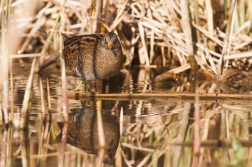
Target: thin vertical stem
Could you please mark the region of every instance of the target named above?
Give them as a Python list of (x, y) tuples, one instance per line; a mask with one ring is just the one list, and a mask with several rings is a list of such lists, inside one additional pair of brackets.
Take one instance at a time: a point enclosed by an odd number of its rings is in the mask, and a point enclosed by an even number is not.
[(47, 77), (47, 94), (48, 108), (49, 112), (51, 109), (51, 98), (50, 100), (51, 97), (49, 84), (49, 80)]
[(41, 100), (41, 104), (42, 108), (41, 106), (42, 118), (44, 121), (45, 117), (45, 106), (44, 95), (43, 86), (41, 78), (39, 78), (40, 86)]
[(103, 4), (103, 0), (96, 0), (96, 23), (95, 27), (94, 32), (99, 33), (100, 33), (101, 29), (102, 17)]
[(8, 0), (5, 1), (3, 0), (1, 2), (2, 15), (1, 19), (2, 45), (2, 76), (3, 81), (2, 86), (3, 84), (2, 97), (3, 95), (2, 104), (2, 110), (4, 114), (4, 119), (6, 124), (8, 124), (9, 120), (8, 110), (9, 106), (9, 75), (8, 77), (9, 71), (9, 65), (8, 40), (8, 31), (7, 26), (8, 18), (8, 14), (4, 9), (6, 4), (8, 4)]
[(60, 36), (60, 56), (61, 68), (61, 72), (62, 88), (62, 92), (63, 108), (63, 115), (65, 122), (68, 122), (69, 120), (68, 103), (67, 97), (66, 84), (65, 66), (65, 60), (63, 52), (63, 39), (61, 33)]
[[(199, 25), (200, 25), (198, 13), (198, 0), (194, 0), (194, 16), (195, 18), (194, 19), (196, 24)], [(199, 44), (200, 42), (200, 32), (197, 30), (196, 29), (197, 41)]]

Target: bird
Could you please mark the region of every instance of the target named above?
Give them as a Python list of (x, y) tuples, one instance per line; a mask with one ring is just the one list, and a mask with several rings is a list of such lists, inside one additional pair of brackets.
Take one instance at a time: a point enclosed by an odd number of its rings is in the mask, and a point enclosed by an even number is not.
[(121, 69), (123, 65), (124, 61), (124, 56), (121, 44), (117, 36), (114, 32), (109, 32), (104, 34), (90, 34), (75, 36), (68, 36), (63, 34), (63, 53), (65, 57), (66, 64), (70, 67), (74, 74), (80, 77), (85, 81), (89, 81), (99, 79), (107, 79), (117, 74)]

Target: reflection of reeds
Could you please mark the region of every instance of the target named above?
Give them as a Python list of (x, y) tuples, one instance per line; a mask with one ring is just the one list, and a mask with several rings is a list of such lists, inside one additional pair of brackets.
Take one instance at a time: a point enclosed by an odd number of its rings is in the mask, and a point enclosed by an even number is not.
[[(174, 109), (169, 110), (169, 112), (165, 114), (161, 114), (159, 109), (156, 114), (152, 115), (151, 114), (138, 116), (137, 115), (135, 123), (130, 123), (124, 122), (124, 127), (121, 148), (124, 152), (122, 155), (130, 165), (139, 165), (144, 163), (147, 167), (155, 164), (157, 160), (159, 164), (167, 164), (167, 166), (191, 166), (194, 155), (192, 149), (194, 143), (193, 138), (195, 119), (187, 116), (192, 115), (193, 109), (191, 104), (187, 102), (183, 103), (174, 104)], [(249, 159), (251, 159), (251, 154), (248, 158), (246, 155), (250, 152), (251, 142), (247, 135), (247, 120), (246, 116), (249, 111), (246, 107), (241, 107), (248, 112), (236, 112), (237, 110), (229, 106), (227, 112), (227, 103), (223, 109), (220, 105), (213, 103), (215, 106), (210, 107), (209, 110), (201, 112), (200, 126), (208, 122), (208, 124), (203, 128), (208, 130), (208, 134), (202, 133), (203, 129), (199, 132), (199, 138), (202, 139), (201, 144), (198, 166), (204, 166), (207, 164), (216, 164), (218, 166), (224, 166), (234, 161), (236, 161), (240, 163), (249, 164)], [(210, 105), (202, 102), (199, 104), (201, 108), (206, 108)], [(240, 150), (243, 156), (239, 157), (236, 155), (239, 154), (236, 150)], [(231, 156), (230, 161), (225, 161), (225, 156)], [(148, 156), (155, 153), (158, 156), (155, 158)], [(228, 140), (225, 136), (229, 134), (232, 134)], [(163, 101), (163, 105), (167, 105), (167, 101)], [(236, 136), (240, 139), (237, 144)], [(177, 110), (180, 105), (180, 111)]]
[(27, 128), (28, 127), (29, 115), (30, 111), (29, 104), (31, 103), (32, 89), (33, 80), (34, 76), (34, 72), (36, 61), (35, 57), (33, 60), (31, 69), (28, 81), (27, 80), (27, 85), (25, 91), (24, 99), (22, 104), (21, 115), (22, 115), (21, 117), (20, 128), (23, 129)]
[[(109, 30), (116, 30), (127, 47), (124, 48), (127, 53), (127, 64), (131, 64), (136, 50), (140, 52), (139, 57), (141, 66), (153, 66), (157, 48), (160, 52), (160, 56), (162, 60), (161, 66), (166, 66), (165, 61), (171, 59), (175, 68), (171, 70), (176, 73), (180, 73), (194, 67), (189, 61), (189, 56), (193, 56), (199, 66), (203, 69), (209, 69), (216, 74), (225, 68), (221, 66), (237, 68), (229, 63), (244, 59), (248, 60), (252, 57), (251, 46), (252, 39), (251, 35), (252, 1), (226, 1), (222, 4), (216, 0), (211, 4), (211, 0), (189, 2), (189, 4), (179, 4), (187, 1), (125, 1), (114, 6), (117, 10), (117, 15), (111, 25), (103, 25)], [(27, 57), (31, 58), (40, 56), (40, 64), (47, 58), (46, 54), (50, 54), (50, 47), (54, 50), (58, 50), (58, 40), (55, 35), (57, 30), (73, 34), (81, 34), (91, 32), (93, 26), (94, 18), (84, 1), (79, 2), (70, 0), (59, 3), (55, 1), (43, 2), (44, 6), (38, 6), (38, 12), (34, 10), (37, 5), (33, 0), (26, 2), (30, 6), (32, 1), (31, 14), (16, 22), (16, 28), (21, 27), (18, 31), (10, 34), (8, 28), (9, 20), (17, 17), (10, 17), (10, 10), (16, 11), (19, 1), (3, 1), (1, 3), (1, 55), (2, 103), (0, 107), (4, 114), (5, 124), (10, 120), (14, 122), (13, 91), (11, 91), (11, 107), (12, 115), (9, 119), (9, 82), (13, 89), (12, 70), (11, 60)], [(210, 120), (217, 112), (221, 112), (221, 128), (222, 138), (232, 139), (233, 132), (238, 138), (238, 134), (248, 139), (248, 125), (239, 126), (243, 118), (247, 122), (250, 118), (246, 115), (251, 109), (224, 103), (221, 107), (214, 103), (213, 109), (201, 108), (202, 112), (207, 112), (199, 122), (204, 122), (204, 139), (207, 139), (207, 132)], [(159, 145), (151, 145), (157, 141), (155, 139), (165, 135), (159, 133), (158, 124), (154, 128), (142, 123), (142, 126), (137, 126), (136, 135), (128, 130), (132, 141), (139, 138), (137, 142), (141, 147), (134, 146), (134, 142), (129, 144), (125, 142), (121, 147), (130, 147), (133, 154), (135, 153), (134, 149), (148, 152), (140, 164), (144, 164), (152, 157), (150, 165), (155, 164), (159, 157), (165, 155), (168, 162), (173, 150), (164, 145), (160, 150), (142, 146), (144, 139), (152, 132), (147, 144), (155, 148)], [(195, 94), (181, 93), (179, 94), (112, 94), (106, 95), (100, 94), (93, 96), (80, 94), (80, 98), (114, 99), (121, 100), (141, 100), (153, 97), (163, 97), (178, 98), (180, 102), (194, 99), (196, 95), (201, 100), (219, 100), (232, 99), (247, 100), (252, 98), (249, 94), (244, 95), (236, 94)], [(32, 86), (34, 75), (34, 66), (36, 58), (34, 58), (22, 107), (20, 128), (27, 128), (32, 91)], [(185, 123), (186, 115), (181, 115), (180, 121), (173, 120), (168, 126), (163, 128), (170, 131), (170, 140), (174, 136), (182, 142), (184, 138), (191, 138), (190, 134), (186, 134), (184, 125), (176, 129), (179, 124)], [(68, 109), (63, 55), (61, 54), (62, 80), (63, 114), (67, 122)], [(43, 144), (48, 144), (49, 139), (47, 131), (43, 131), (39, 143), (39, 151), (30, 157), (50, 156), (46, 149), (42, 151)], [(21, 152), (24, 167), (28, 162), (29, 147), (25, 143), (26, 133), (21, 133)], [(8, 138), (12, 143), (12, 130), (8, 129), (1, 136), (2, 141), (6, 142)], [(41, 80), (40, 82), (41, 88), (42, 118), (46, 118), (43, 90)], [(12, 148), (1, 143), (1, 151), (8, 152), (8, 160), (10, 159)], [(129, 25), (128, 33), (129, 39), (120, 36), (125, 28), (122, 24)], [(128, 160), (123, 148), (119, 148), (126, 164), (131, 165), (132, 161)], [(65, 146), (63, 141), (60, 163), (62, 166), (65, 153)], [(51, 109), (49, 82), (47, 86), (48, 92), (48, 110)], [(31, 43), (36, 37), (42, 42), (42, 47)], [(192, 31), (196, 31), (198, 41), (193, 41)], [(184, 109), (182, 114), (187, 114), (189, 102), (187, 102)], [(184, 151), (190, 151), (180, 147), (175, 154), (179, 154)], [(145, 128), (151, 130), (146, 134), (138, 133)], [(234, 153), (224, 150), (231, 158), (235, 158)], [(7, 159), (2, 158), (0, 163), (5, 166)], [(221, 23), (215, 22), (216, 16), (220, 16)], [(244, 64), (238, 67), (250, 69), (251, 63), (247, 68)], [(188, 157), (182, 157), (189, 165), (191, 161), (186, 159)], [(18, 44), (10, 46), (10, 40)], [(26, 51), (30, 47), (34, 49), (30, 52)], [(178, 159), (174, 159), (174, 164), (178, 164)], [(197, 47), (195, 51), (191, 51), (193, 47)], [(226, 9), (220, 13), (219, 9)], [(49, 34), (42, 32), (47, 32), (52, 28)], [(203, 140), (202, 145), (208, 143)], [(203, 156), (205, 152), (199, 151)], [(228, 130), (228, 125), (233, 127)], [(48, 143), (43, 143), (45, 138)], [(101, 148), (104, 146), (101, 140)], [(237, 124), (232, 124), (233, 120)], [(235, 132), (230, 131), (234, 128)]]

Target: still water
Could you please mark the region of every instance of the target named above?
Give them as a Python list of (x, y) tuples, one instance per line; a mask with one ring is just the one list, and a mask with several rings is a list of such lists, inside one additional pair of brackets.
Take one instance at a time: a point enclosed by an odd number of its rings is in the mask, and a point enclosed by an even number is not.
[[(14, 126), (7, 129), (2, 125), (0, 150), (1, 154), (1, 166), (19, 167), (32, 166), (63, 166), (68, 167), (97, 166), (97, 156), (100, 149), (97, 123), (98, 113), (101, 113), (106, 147), (102, 158), (103, 166), (155, 166), (174, 167), (181, 166), (186, 167), (192, 166), (194, 156), (192, 147), (194, 128), (194, 111), (195, 107), (193, 99), (183, 99), (175, 97), (156, 97), (155, 95), (163, 93), (168, 94), (176, 89), (155, 88), (152, 83), (153, 79), (163, 70), (139, 68), (123, 69), (120, 74), (108, 80), (98, 81), (90, 84), (89, 91), (94, 91), (104, 94), (112, 93), (118, 95), (113, 98), (87, 99), (76, 98), (74, 90), (81, 80), (73, 75), (68, 68), (66, 72), (67, 77), (68, 101), (70, 116), (70, 123), (66, 125), (63, 121), (60, 70), (54, 67), (43, 72), (41, 78), (43, 84), (44, 102), (44, 108), (48, 113), (43, 121), (42, 115), (41, 94), (39, 83), (40, 78), (37, 74), (33, 82), (33, 92), (29, 126), (27, 130), (21, 131), (14, 127), (19, 123), (21, 108), (30, 67), (23, 68), (16, 66), (14, 72)], [(201, 145), (199, 159), (199, 166), (250, 166), (252, 153), (251, 146), (251, 117), (252, 105), (250, 100), (234, 100), (230, 99), (221, 100), (200, 100), (200, 135)], [(151, 94), (144, 98), (139, 97), (129, 98), (121, 97), (120, 94), (131, 94), (138, 93)], [(62, 142), (62, 136), (67, 128), (66, 143)], [(84, 93), (85, 86), (80, 86), (79, 94)], [(47, 79), (49, 84), (49, 92), (47, 88)]]

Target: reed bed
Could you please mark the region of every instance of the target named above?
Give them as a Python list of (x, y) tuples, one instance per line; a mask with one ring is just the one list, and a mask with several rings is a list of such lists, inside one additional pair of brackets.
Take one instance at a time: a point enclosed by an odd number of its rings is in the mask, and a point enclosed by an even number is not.
[[(18, 51), (20, 58), (24, 53), (35, 54), (39, 54), (25, 49), (29, 47), (34, 48), (43, 55), (54, 51), (59, 50), (59, 40), (55, 32), (56, 31), (77, 35), (97, 32), (93, 27), (94, 22), (102, 22), (107, 31), (113, 30), (117, 32), (122, 41), (127, 59), (126, 65), (132, 64), (133, 58), (138, 57), (141, 65), (155, 65), (157, 57), (162, 60), (161, 66), (167, 66), (173, 69), (177, 74), (183, 71), (176, 72), (176, 68), (192, 64), (188, 58), (193, 55), (200, 68), (210, 70), (216, 74), (224, 68), (234, 67), (235, 68), (250, 69), (249, 59), (252, 55), (249, 51), (251, 40), (250, 34), (251, 20), (250, 2), (236, 1), (227, 4), (222, 2), (210, 3), (209, 0), (196, 2), (192, 1), (150, 1), (146, 2), (140, 1), (120, 1), (111, 4), (107, 3), (105, 6), (114, 10), (115, 19), (105, 13), (102, 15), (108, 17), (114, 21), (107, 24), (108, 20), (96, 20), (95, 15), (89, 11), (94, 10), (91, 2), (85, 3), (87, 1), (75, 1), (67, 0), (64, 5), (64, 1), (58, 3), (54, 2), (41, 2), (38, 12), (28, 19), (27, 28), (25, 31), (28, 35), (24, 36), (23, 43)], [(33, 43), (36, 38), (39, 39), (40, 45), (36, 47)], [(137, 49), (138, 55), (133, 51)], [(180, 2), (187, 2), (181, 5)], [(171, 60), (171, 64), (166, 63)], [(185, 16), (189, 17), (183, 20)], [(222, 68), (222, 60), (224, 65)], [(221, 65), (221, 69), (217, 68)], [(154, 55), (154, 52), (159, 54)]]
[[(128, 0), (106, 1), (79, 0), (43, 1), (23, 0), (11, 1), (1, 1), (1, 62), (2, 66), (1, 85), (1, 117), (7, 127), (13, 123), (22, 129), (28, 128), (28, 119), (32, 102), (31, 96), (33, 87), (39, 88), (35, 92), (41, 96), (42, 120), (51, 120), (50, 116), (51, 104), (51, 95), (47, 81), (47, 97), (43, 91), (43, 83), (41, 79), (38, 86), (33, 83), (33, 78), (46, 67), (54, 63), (56, 58), (60, 58), (62, 75), (61, 79), (62, 111), (64, 119), (68, 123), (68, 99), (71, 95), (67, 95), (65, 73), (64, 55), (60, 54), (62, 50), (62, 41), (58, 34), (79, 35), (90, 33), (103, 33), (107, 31), (116, 31), (121, 41), (126, 59), (124, 66), (127, 68), (133, 66), (145, 67), (146, 71), (153, 67), (165, 67), (169, 72), (179, 75), (185, 73), (191, 76), (201, 70), (208, 71), (215, 80), (225, 83), (231, 76), (242, 72), (242, 76), (249, 79), (245, 81), (250, 85), (252, 57), (251, 47), (252, 37), (251, 29), (252, 13), (252, 2), (243, 0), (218, 1), (204, 0), (173, 0), (165, 1), (161, 0), (139, 1)], [(220, 127), (220, 136), (214, 140), (240, 138), (237, 134), (243, 135), (242, 139), (249, 140), (248, 133), (242, 128), (232, 122), (240, 123), (241, 118), (246, 120), (250, 119), (248, 108), (225, 103), (221, 106), (213, 103), (210, 110), (208, 105), (201, 102), (202, 98), (209, 98), (216, 99), (216, 92), (208, 91), (208, 95), (200, 94), (205, 87), (197, 82), (191, 82), (193, 94), (171, 94), (167, 95), (157, 94), (126, 94), (116, 95), (118, 99), (124, 100), (128, 98), (141, 98), (148, 99), (152, 96), (161, 97), (188, 97), (195, 100), (194, 124), (190, 124), (189, 115), (191, 111), (191, 104), (185, 100), (184, 105), (179, 104), (166, 115), (159, 114), (151, 115), (155, 121), (136, 115), (137, 123), (128, 126), (124, 124), (122, 136), (123, 141), (118, 150), (122, 154), (117, 158), (129, 166), (139, 165), (158, 166), (159, 157), (165, 156), (165, 161), (169, 161), (171, 166), (190, 164), (195, 167), (208, 162), (216, 162), (208, 159), (212, 152), (201, 147), (208, 135), (210, 118), (217, 116), (221, 120)], [(16, 124), (15, 113), (20, 112), (13, 109), (14, 102), (13, 87), (13, 64), (16, 60), (23, 67), (25, 61), (32, 62), (30, 73), (23, 101), (21, 112), (20, 124)], [(251, 157), (250, 148), (245, 149), (235, 142), (231, 142), (231, 149), (225, 148), (216, 153), (215, 159), (229, 155), (231, 162), (224, 165), (233, 166), (238, 159), (238, 165), (243, 165)], [(30, 149), (24, 141), (28, 135), (25, 131), (21, 131), (20, 149), (15, 154), (22, 156), (22, 166), (28, 166)], [(1, 159), (1, 164), (5, 166), (10, 158), (11, 144), (6, 144), (7, 139), (13, 140), (12, 127), (5, 130), (1, 137), (3, 142), (1, 146), (2, 150), (7, 153), (7, 159)], [(48, 145), (50, 136), (49, 127), (43, 125), (42, 133), (39, 143), (39, 152), (34, 156), (50, 156), (47, 148), (43, 149), (42, 144)], [(62, 152), (54, 154), (59, 157), (58, 166), (63, 166), (64, 157), (70, 159), (66, 152), (66, 137), (64, 135), (61, 147), (53, 148)], [(218, 94), (219, 99), (228, 99), (233, 97), (239, 99), (250, 99), (251, 95), (236, 95)], [(194, 154), (187, 158), (186, 153), (192, 153), (191, 148), (183, 148), (183, 142), (194, 140)], [(100, 141), (101, 151), (100, 158), (97, 159), (97, 164), (101, 164), (101, 157), (106, 146), (103, 140)], [(233, 93), (237, 93), (224, 84), (220, 84), (220, 89)], [(101, 94), (94, 97), (98, 99), (108, 99), (115, 96)], [(103, 138), (102, 120), (99, 116), (99, 135)], [(243, 155), (247, 155), (245, 160), (238, 156), (236, 148), (241, 148)], [(136, 162), (134, 159), (139, 151), (143, 158)], [(63, 135), (68, 133), (68, 124), (64, 124)], [(38, 158), (35, 164), (44, 163), (46, 159)], [(175, 142), (179, 146), (169, 147), (169, 144)], [(84, 95), (85, 98), (94, 98), (93, 95)], [(226, 127), (235, 126), (235, 132)], [(8, 105), (11, 99), (11, 113)], [(236, 112), (236, 110), (243, 111), (244, 113)], [(52, 55), (56, 55), (52, 62)], [(167, 121), (162, 121), (164, 116)], [(56, 135), (53, 128), (52, 134)], [(11, 95), (8, 94), (11, 87)], [(175, 155), (170, 154), (171, 150)], [(200, 129), (201, 125), (205, 129)], [(138, 100), (143, 103), (142, 99)]]

